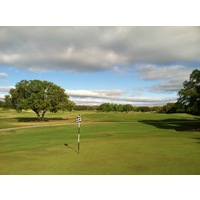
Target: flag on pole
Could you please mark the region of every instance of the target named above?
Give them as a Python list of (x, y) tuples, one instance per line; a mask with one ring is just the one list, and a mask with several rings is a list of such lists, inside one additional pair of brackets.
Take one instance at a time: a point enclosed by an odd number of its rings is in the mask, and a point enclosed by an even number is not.
[(80, 114), (79, 114), (76, 119), (76, 122), (79, 124), (81, 122), (81, 118)]
[(80, 114), (79, 114), (76, 119), (76, 121), (78, 124), (78, 152), (79, 154), (80, 144), (80, 128), (81, 118)]

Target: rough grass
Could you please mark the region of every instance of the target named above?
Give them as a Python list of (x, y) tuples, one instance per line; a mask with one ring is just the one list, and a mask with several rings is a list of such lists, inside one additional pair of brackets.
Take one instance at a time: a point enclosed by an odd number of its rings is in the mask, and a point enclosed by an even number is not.
[[(47, 113), (46, 118), (46, 122), (41, 123), (41, 127), (34, 127), (23, 129), (19, 127), (38, 125), (38, 122), (30, 119), (34, 118), (34, 113), (30, 112), (17, 113), (11, 110), (6, 113), (1, 112), (0, 125), (7, 124), (3, 127), (18, 127), (16, 130), (3, 130), (2, 125), (0, 128), (0, 174), (93, 174), (123, 174), (127, 175), (138, 174), (200, 174), (200, 132), (190, 131), (191, 130), (199, 126), (199, 118), (195, 116), (183, 114), (175, 114), (171, 115), (150, 113), (111, 113), (81, 112), (83, 122), (81, 126), (81, 140), (80, 153), (77, 152), (77, 126), (74, 122), (78, 112), (66, 113), (61, 112), (55, 114)], [(47, 126), (43, 127), (44, 123), (52, 126)], [(184, 131), (189, 127), (189, 131)], [(178, 126), (179, 131), (176, 130)]]

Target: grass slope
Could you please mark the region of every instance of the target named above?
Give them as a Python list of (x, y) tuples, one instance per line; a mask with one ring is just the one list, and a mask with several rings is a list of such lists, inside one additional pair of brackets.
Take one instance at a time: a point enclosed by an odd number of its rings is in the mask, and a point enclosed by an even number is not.
[[(39, 125), (34, 119), (34, 114), (30, 112), (17, 113), (14, 111), (5, 112), (1, 111), (0, 126), (3, 122), (7, 125), (0, 127), (0, 174), (75, 174), (125, 174), (129, 175), (136, 174), (200, 174), (200, 132), (191, 131), (200, 126), (199, 118), (194, 116), (183, 114), (173, 114), (173, 115), (149, 113), (109, 113), (87, 112), (81, 112), (83, 122), (81, 126), (81, 139), (80, 154), (77, 153), (77, 126), (74, 122), (77, 112), (67, 113), (60, 112), (55, 114), (47, 113), (48, 120), (40, 125), (46, 124), (51, 126), (20, 129), (21, 126), (28, 126)], [(15, 130), (3, 130), (4, 127), (19, 127)], [(63, 145), (67, 142), (68, 146)], [(187, 132), (188, 126), (190, 130)], [(61, 125), (57, 126), (58, 122)]]

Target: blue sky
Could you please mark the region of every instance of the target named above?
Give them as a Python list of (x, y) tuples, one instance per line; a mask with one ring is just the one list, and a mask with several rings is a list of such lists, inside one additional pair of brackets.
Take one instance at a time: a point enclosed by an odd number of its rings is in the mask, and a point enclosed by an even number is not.
[(0, 98), (3, 98), (16, 83), (24, 79), (30, 80), (35, 79), (46, 80), (54, 83), (65, 89), (70, 98), (78, 104), (93, 105), (98, 105), (105, 102), (139, 105), (146, 105), (150, 106), (159, 105), (163, 105), (169, 102), (175, 102), (177, 98), (177, 92), (182, 86), (183, 81), (189, 78), (190, 73), (196, 68), (200, 68), (200, 27), (101, 27), (74, 27), (0, 27)]

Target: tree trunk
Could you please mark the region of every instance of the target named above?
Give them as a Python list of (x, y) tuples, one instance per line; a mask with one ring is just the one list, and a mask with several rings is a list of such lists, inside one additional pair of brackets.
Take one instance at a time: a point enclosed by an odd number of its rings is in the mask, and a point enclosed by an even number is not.
[(35, 110), (35, 112), (39, 121), (42, 121), (42, 119), (38, 111), (37, 113)]
[(42, 121), (42, 117), (41, 119), (40, 114), (37, 110), (38, 109), (33, 108), (32, 109), (36, 114), (39, 121)]
[(48, 109), (44, 109), (42, 113), (41, 121), (44, 121), (44, 116), (47, 110)]

